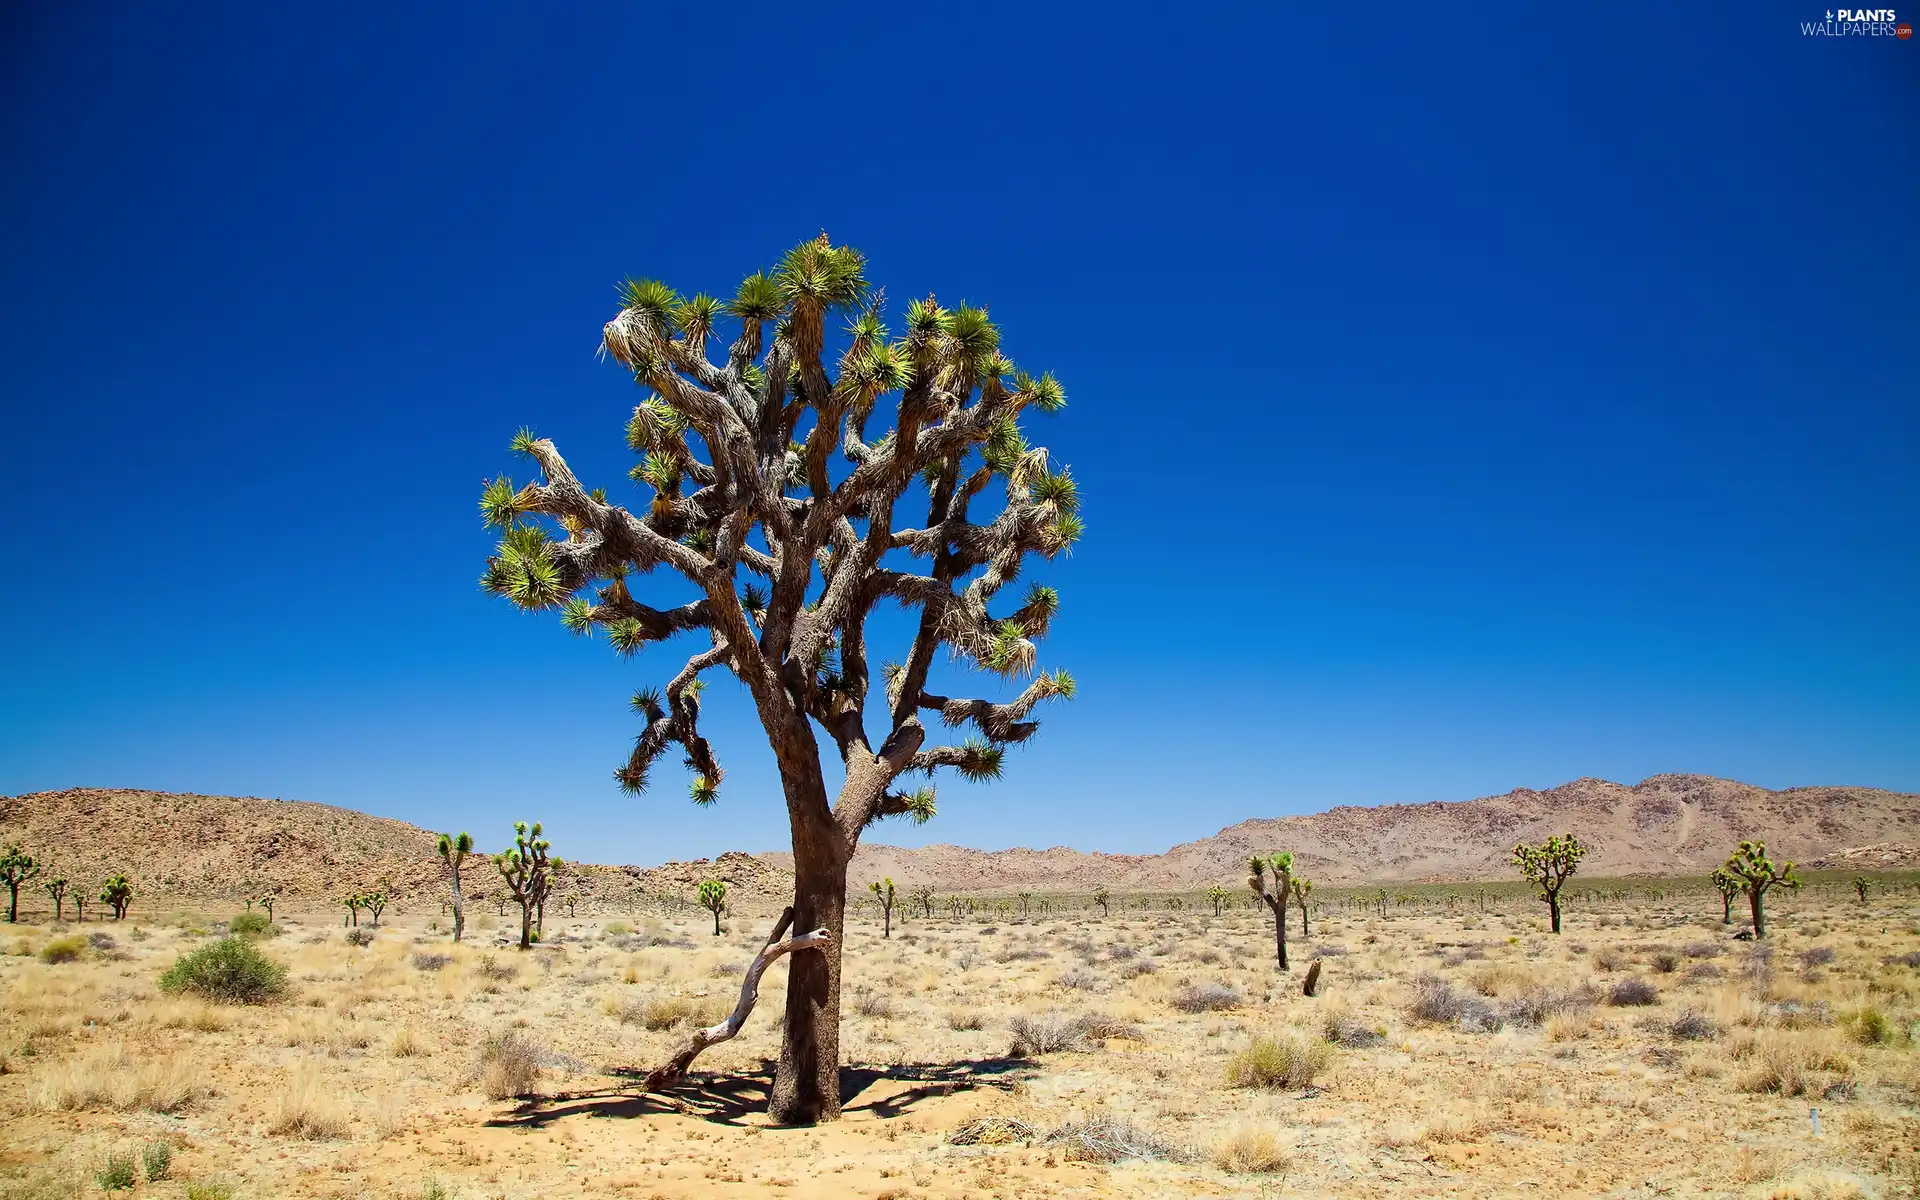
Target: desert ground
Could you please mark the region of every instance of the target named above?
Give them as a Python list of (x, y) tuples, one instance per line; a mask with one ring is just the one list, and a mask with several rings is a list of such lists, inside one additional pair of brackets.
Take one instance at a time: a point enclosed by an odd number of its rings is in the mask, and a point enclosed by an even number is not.
[[(1219, 917), (1204, 897), (1124, 897), (1105, 915), (1083, 897), (995, 898), (928, 916), (897, 910), (890, 939), (869, 906), (850, 916), (846, 950), (846, 1119), (820, 1128), (770, 1128), (763, 1112), (786, 968), (769, 971), (758, 1010), (739, 1039), (710, 1049), (669, 1095), (640, 1095), (633, 1080), (732, 1006), (742, 969), (773, 923), (769, 912), (730, 913), (723, 936), (692, 906), (548, 917), (545, 943), (523, 954), (504, 942), (518, 917), (479, 912), (456, 947), (436, 905), (388, 912), (366, 946), (351, 944), (335, 913), (284, 909), (258, 948), (290, 969), (286, 999), (265, 1005), (222, 1004), (160, 990), (159, 977), (182, 954), (217, 941), (232, 910), (151, 912), (61, 927), (30, 911), (0, 941), (0, 1196), (277, 1197), (940, 1197), (1621, 1196), (1890, 1197), (1920, 1193), (1920, 886), (1905, 876), (1880, 879), (1864, 904), (1840, 879), (1773, 896), (1765, 942), (1734, 941), (1717, 896), (1694, 883), (1596, 882), (1568, 906), (1564, 935), (1546, 932), (1546, 907), (1511, 890), (1462, 887), (1317, 896), (1309, 937), (1291, 914), (1291, 971), (1275, 969), (1271, 917), (1239, 895)], [(1302, 995), (1303, 976), (1319, 962), (1318, 995)]]

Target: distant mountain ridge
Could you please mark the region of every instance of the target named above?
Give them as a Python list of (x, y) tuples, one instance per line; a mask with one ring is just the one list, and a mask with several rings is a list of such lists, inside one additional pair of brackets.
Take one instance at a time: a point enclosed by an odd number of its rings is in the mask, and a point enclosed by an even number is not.
[[(1239, 886), (1249, 854), (1291, 849), (1301, 872), (1324, 885), (1507, 878), (1511, 844), (1571, 830), (1592, 848), (1582, 871), (1591, 876), (1692, 874), (1712, 868), (1743, 838), (1761, 838), (1776, 857), (1834, 869), (1909, 869), (1919, 861), (1920, 795), (1854, 787), (1806, 787), (1774, 791), (1704, 775), (1658, 775), (1629, 786), (1593, 779), (1465, 801), (1336, 808), (1312, 815), (1250, 819), (1156, 855), (1119, 855), (1062, 848), (984, 851), (946, 845), (910, 849), (875, 843), (857, 849), (849, 876), (856, 894), (868, 881), (890, 876), (901, 889), (927, 885), (942, 891), (1185, 890), (1217, 883)], [(399, 901), (417, 898), (438, 904), (444, 884), (433, 831), (331, 805), (270, 799), (78, 788), (0, 798), (0, 842), (18, 841), (57, 872), (93, 889), (109, 871), (126, 871), (149, 902), (225, 899), (271, 891), (293, 900), (330, 903), (348, 891), (379, 887)], [(662, 894), (688, 897), (701, 878), (725, 878), (748, 908), (780, 904), (791, 894), (791, 854), (727, 852), (716, 859), (642, 867), (577, 863), (555, 894), (576, 896), (585, 911), (618, 910)], [(486, 861), (475, 859), (468, 873), (468, 895), (488, 897), (499, 885)]]
[[(1148, 890), (1240, 884), (1251, 854), (1292, 849), (1300, 872), (1324, 884), (1492, 879), (1510, 877), (1509, 852), (1514, 843), (1572, 830), (1591, 850), (1581, 870), (1592, 876), (1667, 875), (1711, 870), (1743, 837), (1765, 840), (1774, 856), (1806, 861), (1860, 847), (1909, 840), (1920, 826), (1920, 795), (1856, 787), (1804, 787), (1775, 791), (1710, 776), (1662, 774), (1629, 786), (1586, 777), (1541, 792), (1525, 788), (1469, 801), (1338, 807), (1311, 815), (1251, 819), (1157, 855), (1112, 855), (1068, 849), (981, 851), (945, 845), (911, 849), (863, 843), (850, 869), (855, 880), (890, 877), (899, 885), (962, 891), (1114, 888)], [(790, 871), (791, 855), (772, 851), (760, 857)]]

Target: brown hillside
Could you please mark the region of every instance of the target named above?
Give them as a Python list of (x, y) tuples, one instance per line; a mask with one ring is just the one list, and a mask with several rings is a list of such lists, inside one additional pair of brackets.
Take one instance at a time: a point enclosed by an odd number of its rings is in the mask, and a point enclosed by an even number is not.
[[(1249, 820), (1155, 856), (1106, 855), (1068, 849), (981, 851), (943, 845), (914, 849), (865, 844), (857, 851), (851, 873), (856, 880), (889, 876), (904, 888), (923, 884), (954, 891), (1089, 889), (1098, 886), (1146, 890), (1239, 884), (1248, 855), (1291, 848), (1303, 874), (1327, 884), (1505, 878), (1510, 846), (1570, 829), (1592, 848), (1582, 871), (1595, 876), (1692, 873), (1716, 866), (1742, 838), (1762, 838), (1776, 856), (1803, 861), (1909, 836), (1920, 824), (1920, 795), (1850, 787), (1808, 787), (1775, 791), (1707, 776), (1667, 774), (1630, 786), (1584, 778), (1542, 792), (1525, 789), (1470, 801), (1365, 807), (1343, 806), (1313, 815)], [(770, 852), (765, 860), (790, 869), (790, 855)]]
[[(132, 879), (142, 908), (187, 901), (227, 901), (270, 892), (296, 904), (330, 903), (350, 891), (384, 889), (399, 908), (416, 898), (440, 902), (445, 886), (435, 833), (410, 824), (323, 804), (272, 799), (99, 789), (71, 789), (0, 799), (0, 841), (18, 842), (45, 862), (47, 876), (64, 875), (91, 893), (108, 873), (124, 872)], [(719, 877), (734, 885), (742, 902), (764, 897), (769, 903), (791, 894), (791, 879), (754, 857), (737, 853), (709, 862), (673, 863), (651, 868), (569, 863), (554, 895), (574, 895), (583, 909), (629, 908), (652, 896), (690, 897), (700, 878)], [(474, 857), (464, 874), (467, 894), (481, 904), (497, 901), (500, 883), (484, 858)], [(44, 897), (31, 885), (22, 900), (36, 909)]]

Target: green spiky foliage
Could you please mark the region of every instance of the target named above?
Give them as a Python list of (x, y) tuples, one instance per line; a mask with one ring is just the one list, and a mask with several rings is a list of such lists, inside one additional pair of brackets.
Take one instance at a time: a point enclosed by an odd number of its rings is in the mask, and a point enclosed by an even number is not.
[(24, 850), (17, 844), (9, 844), (0, 850), (0, 883), (4, 883), (9, 892), (8, 923), (17, 923), (18, 911), (18, 897), (20, 888), (41, 873), (42, 865), (34, 856)]
[(1767, 856), (1764, 842), (1743, 839), (1722, 869), (1739, 882), (1740, 888), (1748, 896), (1752, 931), (1755, 939), (1764, 938), (1766, 930), (1764, 899), (1766, 893), (1777, 886), (1796, 891), (1802, 884), (1795, 873), (1795, 864), (1790, 861), (1777, 865)]
[(697, 903), (711, 911), (714, 923), (713, 934), (717, 937), (721, 935), (721, 916), (726, 908), (728, 891), (728, 885), (723, 881), (715, 879), (708, 879), (701, 882), (696, 889)]
[(930, 886), (923, 885), (912, 890), (909, 894), (910, 900), (921, 909), (923, 916), (930, 919), (934, 915), (935, 893)]
[(1292, 879), (1291, 888), (1292, 899), (1300, 914), (1302, 937), (1309, 937), (1309, 900), (1314, 887), (1313, 881), (1307, 878), (1297, 876)]
[(1215, 918), (1220, 916), (1224, 904), (1231, 898), (1232, 894), (1228, 889), (1218, 885), (1212, 885), (1206, 891), (1205, 896), (1212, 904)]
[(473, 851), (474, 843), (470, 833), (463, 831), (457, 834), (440, 833), (437, 843), (437, 852), (448, 872), (453, 920), (453, 941), (457, 943), (463, 939), (465, 923), (464, 899), (462, 887), (462, 868), (465, 860)]
[(1110, 890), (1104, 886), (1095, 889), (1091, 896), (1092, 903), (1100, 908), (1103, 916), (1109, 915), (1109, 906), (1111, 898)]
[(869, 891), (874, 895), (876, 902), (883, 910), (883, 938), (890, 938), (891, 914), (895, 905), (895, 885), (889, 877), (869, 883)]
[(1717, 867), (1710, 874), (1709, 879), (1723, 899), (1723, 924), (1731, 924), (1731, 905), (1735, 896), (1739, 895), (1744, 890), (1740, 879), (1723, 867)]
[(64, 901), (69, 884), (67, 879), (61, 877), (48, 880), (43, 886), (56, 906), (55, 921), (59, 922), (63, 920)]
[(361, 894), (359, 903), (371, 913), (372, 924), (378, 926), (383, 910), (387, 903), (387, 896), (383, 891), (373, 890)]
[(266, 893), (257, 897), (257, 902), (263, 907), (267, 914), (270, 924), (275, 920), (274, 912), (277, 902), (277, 895), (270, 893)]
[(550, 841), (542, 837), (542, 824), (521, 821), (514, 824), (515, 838), (512, 846), (494, 857), (492, 861), (510, 896), (522, 909), (521, 931), (518, 948), (524, 951), (530, 949), (534, 938), (534, 918), (536, 910), (543, 902), (550, 884)]
[(1562, 931), (1561, 891), (1567, 881), (1576, 871), (1587, 850), (1572, 833), (1550, 837), (1538, 846), (1517, 842), (1511, 853), (1511, 860), (1549, 908), (1551, 933), (1558, 934)]
[[(551, 441), (525, 430), (508, 447), (532, 461), (533, 482), (496, 478), (481, 492), (481, 517), (501, 538), (481, 577), (484, 588), (524, 609), (556, 613), (565, 629), (632, 657), (681, 634), (693, 637), (696, 650), (661, 688), (636, 694), (637, 738), (614, 778), (636, 794), (671, 749), (689, 768), (688, 797), (702, 807), (718, 801), (726, 776), (701, 727), (701, 676), (723, 670), (740, 680), (779, 763), (796, 859), (795, 929), (826, 928), (834, 939), (791, 962), (784, 1039), (770, 1109), (787, 1124), (836, 1118), (840, 965), (848, 864), (861, 833), (880, 818), (931, 819), (935, 793), (907, 780), (945, 770), (982, 784), (1001, 777), (1007, 748), (1035, 736), (1039, 704), (1073, 697), (1077, 684), (1067, 671), (1039, 671), (1039, 646), (1061, 609), (1059, 593), (1042, 582), (1007, 600), (1027, 568), (1066, 556), (1083, 531), (1078, 484), (1022, 426), (1031, 415), (1061, 412), (1066, 398), (1058, 380), (1014, 366), (985, 307), (918, 299), (900, 309), (868, 284), (863, 256), (822, 236), (794, 247), (772, 269), (747, 276), (731, 298), (687, 297), (659, 280), (629, 280), (602, 335), (603, 351), (629, 371), (641, 392), (624, 429), (637, 496), (623, 505), (580, 483)], [(867, 618), (881, 604), (907, 609), (910, 638), (874, 687)], [(992, 688), (984, 698), (955, 697), (935, 676), (981, 671)]]
[(1289, 970), (1287, 946), (1287, 910), (1290, 902), (1293, 856), (1289, 850), (1270, 854), (1264, 857), (1256, 855), (1249, 858), (1247, 885), (1269, 909), (1275, 920), (1276, 952), (1277, 967), (1282, 970)]
[(129, 878), (123, 874), (114, 874), (105, 880), (98, 894), (98, 899), (112, 909), (115, 921), (123, 920), (135, 896), (135, 892)]
[(1866, 876), (1854, 876), (1850, 882), (1857, 894), (1859, 903), (1866, 903), (1871, 885), (1871, 881)]
[(359, 912), (362, 906), (362, 893), (354, 892), (342, 898), (343, 905), (348, 911), (351, 926), (357, 928)]

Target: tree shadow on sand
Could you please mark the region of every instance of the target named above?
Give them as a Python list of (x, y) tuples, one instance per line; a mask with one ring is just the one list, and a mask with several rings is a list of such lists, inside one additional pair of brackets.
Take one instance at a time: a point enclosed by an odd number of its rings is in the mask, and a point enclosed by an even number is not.
[[(720, 1124), (740, 1125), (750, 1116), (766, 1113), (776, 1063), (764, 1059), (759, 1070), (750, 1072), (691, 1072), (670, 1087), (654, 1094), (620, 1087), (525, 1097), (512, 1113), (487, 1120), (488, 1127), (539, 1128), (567, 1116), (584, 1115), (607, 1118), (632, 1118), (654, 1113), (676, 1112)], [(1004, 1057), (939, 1064), (853, 1065), (842, 1067), (839, 1073), (843, 1114), (868, 1114), (880, 1120), (905, 1115), (927, 1100), (981, 1087), (1008, 1088), (1036, 1073), (1039, 1064), (1028, 1058)], [(605, 1075), (637, 1084), (648, 1072), (640, 1068), (618, 1067), (603, 1071)]]

